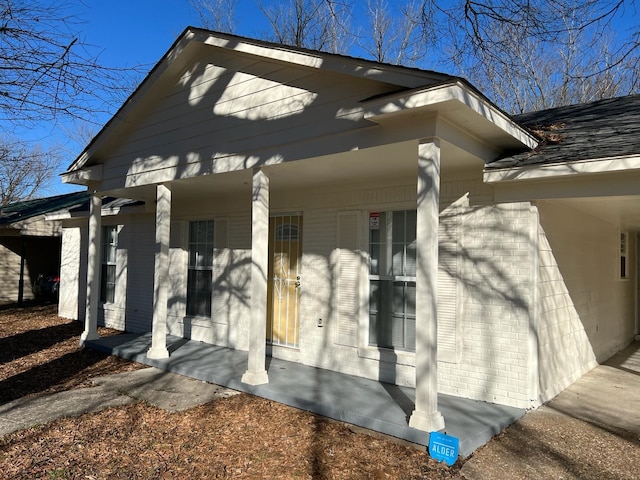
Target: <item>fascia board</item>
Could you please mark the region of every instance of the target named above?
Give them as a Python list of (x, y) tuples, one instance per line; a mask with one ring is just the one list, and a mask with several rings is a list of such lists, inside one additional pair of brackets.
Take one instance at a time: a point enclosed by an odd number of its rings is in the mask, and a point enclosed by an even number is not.
[(493, 183), (528, 180), (547, 179), (577, 175), (582, 175), (631, 171), (640, 170), (640, 155), (630, 155), (597, 159), (574, 161), (544, 165), (528, 166), (485, 170), (483, 177), (484, 183)]
[[(101, 214), (102, 217), (132, 214), (147, 213), (145, 205), (136, 205), (134, 206), (126, 206), (107, 208), (101, 208)], [(76, 212), (70, 212), (69, 210), (45, 215), (45, 220), (49, 221), (64, 220), (89, 218), (89, 210), (84, 210)]]
[(101, 181), (103, 177), (103, 167), (100, 163), (89, 167), (65, 172), (61, 174), (61, 176), (63, 183), (68, 183), (82, 185), (86, 185), (90, 182), (95, 181)]
[(327, 70), (363, 78), (370, 78), (380, 81), (392, 83), (407, 88), (411, 88), (428, 83), (441, 82), (451, 76), (437, 72), (383, 64), (364, 59), (342, 55), (334, 54), (294, 47), (221, 33), (194, 29), (194, 38), (201, 43), (250, 55), (310, 68)]

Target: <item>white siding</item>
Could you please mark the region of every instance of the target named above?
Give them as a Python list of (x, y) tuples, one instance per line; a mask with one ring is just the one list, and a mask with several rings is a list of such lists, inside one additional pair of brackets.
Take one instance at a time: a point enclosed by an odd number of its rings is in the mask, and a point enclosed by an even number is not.
[[(469, 180), (446, 180), (442, 181), (442, 209), (457, 204), (443, 212), (443, 246), (457, 251), (455, 266), (444, 254), (442, 267), (450, 273), (449, 287), (458, 289), (449, 302), (457, 302), (458, 314), (450, 328), (456, 331), (455, 354), (440, 359), (438, 366), (439, 390), (444, 393), (518, 406), (530, 406), (528, 345), (533, 284), (532, 215), (529, 204), (486, 205), (489, 195), (484, 186)], [(300, 212), (303, 216), (302, 286), (299, 349), (274, 348), (273, 355), (315, 366), (408, 386), (415, 385), (415, 361), (413, 353), (384, 351), (368, 346), (368, 286), (365, 260), (368, 249), (368, 212), (413, 209), (416, 204), (416, 186), (410, 180), (397, 186), (355, 187), (336, 185), (285, 191), (280, 189), (272, 196), (271, 213)], [(172, 333), (232, 348), (247, 349), (250, 284), (250, 258), (251, 230), (248, 198), (231, 197), (193, 203), (174, 196), (170, 261), (173, 280), (169, 295), (169, 324)], [(152, 313), (154, 223), (152, 214), (124, 217), (120, 247), (126, 249), (128, 258), (125, 327), (131, 331), (150, 331)], [(214, 219), (217, 223), (214, 319), (184, 319), (186, 266), (186, 226), (191, 219)], [(352, 271), (360, 263), (361, 277), (342, 275), (346, 252)], [(354, 321), (357, 328), (344, 328), (338, 327), (345, 318)], [(359, 233), (347, 228), (357, 218)], [(443, 293), (449, 289), (443, 284)]]
[(62, 232), (62, 248), (60, 272), (60, 292), (58, 310), (58, 315), (62, 317), (77, 320), (81, 318), (80, 311), (80, 288), (86, 284), (86, 276), (83, 280), (80, 276), (81, 269), (82, 247), (81, 229), (77, 227), (73, 228), (64, 228)]
[(219, 56), (204, 59), (180, 78), (176, 78), (173, 88), (154, 105), (154, 110), (140, 121), (135, 130), (104, 165), (104, 181), (122, 178), (128, 174), (154, 171), (159, 168), (177, 167), (176, 175), (220, 171), (223, 161), (212, 162), (214, 158), (222, 159), (240, 154), (239, 164), (243, 169), (246, 152), (260, 159), (259, 150), (286, 143), (293, 138), (302, 141), (368, 125), (363, 119), (358, 101), (388, 91), (394, 87), (371, 80), (346, 79), (338, 74), (291, 66), (284, 66), (276, 62), (251, 60)]
[(124, 325), (126, 331), (135, 332), (146, 332), (151, 331), (153, 292), (155, 237), (155, 218), (153, 214), (130, 216), (123, 223), (120, 248), (127, 249), (128, 266), (126, 270), (127, 280), (125, 320)]
[[(619, 261), (618, 250), (619, 240), (617, 226), (557, 202), (541, 202), (539, 206), (540, 217), (539, 252), (539, 319), (538, 332), (540, 355), (540, 386), (541, 402), (550, 399), (595, 365), (626, 346), (634, 338), (635, 326), (634, 281), (617, 279)], [(631, 256), (629, 264), (632, 269), (635, 264), (635, 255)], [(635, 244), (631, 244), (629, 252), (635, 252)]]

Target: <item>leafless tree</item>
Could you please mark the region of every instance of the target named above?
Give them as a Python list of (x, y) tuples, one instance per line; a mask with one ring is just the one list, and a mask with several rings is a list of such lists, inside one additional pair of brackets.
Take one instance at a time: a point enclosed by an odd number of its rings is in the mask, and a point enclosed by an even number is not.
[(271, 30), (264, 35), (268, 40), (287, 45), (337, 53), (347, 53), (349, 46), (348, 42), (350, 5), (347, 1), (325, 0), (288, 0), (269, 4), (260, 3), (259, 7), (269, 23)]
[(236, 22), (235, 16), (236, 0), (189, 0), (192, 6), (198, 14), (202, 27), (219, 32), (228, 33), (234, 33)]
[[(524, 0), (459, 0), (439, 9), (441, 48), (447, 41), (451, 62), (461, 74), (469, 79), (505, 109), (514, 113), (582, 102), (637, 92), (639, 87), (640, 27), (626, 32), (614, 32), (612, 21), (616, 17), (635, 10), (634, 0), (542, 0), (535, 2)], [(615, 33), (622, 33), (625, 39), (619, 40)], [(430, 0), (429, 4), (432, 9), (438, 2)]]
[(28, 125), (34, 122), (51, 121), (63, 116), (76, 118), (91, 119), (97, 114), (112, 111), (114, 106), (122, 101), (125, 95), (120, 86), (120, 81), (130, 70), (116, 70), (104, 67), (98, 62), (98, 58), (76, 33), (79, 20), (72, 14), (73, 6), (69, 1), (34, 2), (30, 0), (0, 0), (0, 120), (6, 129), (6, 125)]
[[(635, 0), (463, 0), (408, 0), (404, 2), (392, 2), (388, 0), (334, 0), (288, 0), (280, 2), (261, 0), (258, 7), (268, 21), (270, 29), (263, 37), (274, 42), (336, 53), (352, 53), (350, 37), (367, 56), (380, 62), (443, 70), (466, 77), (505, 109), (514, 113), (638, 92), (640, 88), (640, 25), (623, 32), (613, 31), (613, 20), (622, 15), (635, 12)], [(217, 30), (228, 31), (233, 27), (232, 16), (236, 0), (191, 0), (207, 25)]]
[(44, 2), (28, 0), (0, 0), (0, 202), (7, 203), (37, 195), (39, 190), (47, 186), (60, 164), (62, 149), (42, 144), (34, 145), (19, 137), (19, 133), (44, 125), (51, 131), (54, 125), (71, 121), (98, 124), (102, 115), (111, 113), (129, 94), (132, 83), (131, 77), (139, 78), (141, 68), (110, 68), (100, 64), (96, 48), (86, 44), (77, 32), (81, 30), (81, 21), (75, 14), (82, 6), (79, 0), (56, 0)]
[(54, 178), (61, 161), (60, 149), (47, 148), (46, 150), (38, 146), (34, 146), (3, 135), (0, 139), (0, 205), (4, 205), (18, 201), (32, 198), (41, 193), (51, 182)]
[(377, 61), (382, 63), (399, 64), (409, 66), (413, 66), (424, 57), (428, 47), (424, 34), (424, 24), (421, 20), (421, 7), (413, 2), (408, 2), (396, 11), (392, 11), (386, 0), (368, 0), (366, 14), (367, 23), (364, 27), (364, 34), (359, 35), (358, 43), (368, 55)]

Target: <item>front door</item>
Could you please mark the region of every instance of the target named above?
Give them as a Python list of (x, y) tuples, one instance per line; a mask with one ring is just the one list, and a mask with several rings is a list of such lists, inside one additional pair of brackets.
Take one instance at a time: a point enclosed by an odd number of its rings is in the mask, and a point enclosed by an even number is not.
[(271, 344), (292, 347), (298, 347), (299, 335), (299, 317), (300, 305), (302, 226), (302, 215), (279, 215), (270, 218), (269, 229), (270, 240), (269, 245), (267, 324), (267, 341)]

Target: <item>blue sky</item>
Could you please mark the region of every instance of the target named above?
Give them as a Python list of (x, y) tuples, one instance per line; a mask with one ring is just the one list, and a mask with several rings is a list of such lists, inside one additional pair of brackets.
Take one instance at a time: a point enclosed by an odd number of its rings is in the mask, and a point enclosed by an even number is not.
[(85, 42), (101, 49), (100, 59), (111, 66), (130, 66), (157, 62), (187, 25), (198, 24), (197, 16), (187, 0), (92, 0), (86, 2), (87, 8), (80, 11), (80, 16), (84, 19), (83, 32)]
[[(155, 64), (169, 48), (183, 30), (189, 25), (200, 26), (199, 17), (188, 0), (85, 0), (85, 7), (79, 13), (86, 23), (82, 27), (85, 43), (99, 47), (102, 51), (100, 57), (104, 63), (114, 66), (128, 66), (144, 64)], [(252, 0), (237, 0), (235, 13), (236, 21), (236, 34), (258, 38), (267, 27), (261, 13), (258, 10), (257, 3)]]

